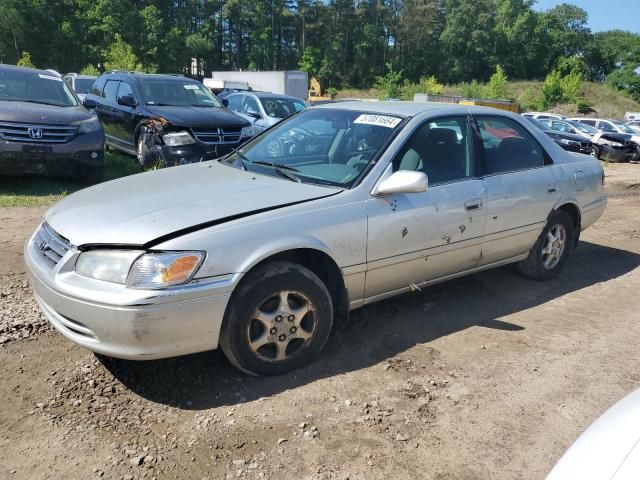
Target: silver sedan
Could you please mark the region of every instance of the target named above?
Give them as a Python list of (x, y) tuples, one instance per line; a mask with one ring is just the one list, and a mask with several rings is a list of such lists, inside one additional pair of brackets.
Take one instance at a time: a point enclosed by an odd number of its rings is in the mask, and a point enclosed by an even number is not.
[(256, 375), (278, 374), (306, 364), (321, 351), (334, 325), (347, 321), (350, 311), (379, 300), (474, 272), (515, 262), (523, 274), (538, 281), (556, 277), (578, 243), (580, 232), (595, 222), (605, 209), (604, 176), (600, 163), (591, 157), (568, 153), (517, 115), (495, 109), (439, 104), (390, 102), (356, 102), (310, 108), (286, 119), (223, 159), (136, 175), (103, 184), (75, 193), (53, 206), (25, 247), (25, 257), (37, 300), (48, 319), (60, 333), (81, 346), (106, 355), (130, 359), (155, 359), (221, 348), (232, 363), (245, 372)]

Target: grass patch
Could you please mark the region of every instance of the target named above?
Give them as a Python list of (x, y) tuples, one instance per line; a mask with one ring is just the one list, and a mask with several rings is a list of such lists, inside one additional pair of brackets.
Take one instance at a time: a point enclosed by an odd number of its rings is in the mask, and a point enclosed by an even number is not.
[[(36, 176), (32, 177), (0, 177), (0, 207), (30, 207), (47, 206), (61, 199), (67, 195), (88, 186), (78, 179), (73, 179)], [(123, 154), (108, 151), (105, 158), (106, 164), (104, 177), (105, 181), (127, 176), (141, 171), (134, 158)]]

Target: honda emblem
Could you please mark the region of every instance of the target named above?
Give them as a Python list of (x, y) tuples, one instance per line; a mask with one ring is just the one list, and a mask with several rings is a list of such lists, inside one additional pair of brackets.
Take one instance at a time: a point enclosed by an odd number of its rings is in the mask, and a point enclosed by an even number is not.
[(28, 130), (29, 136), (34, 139), (42, 139), (43, 137), (43, 128), (31, 127)]

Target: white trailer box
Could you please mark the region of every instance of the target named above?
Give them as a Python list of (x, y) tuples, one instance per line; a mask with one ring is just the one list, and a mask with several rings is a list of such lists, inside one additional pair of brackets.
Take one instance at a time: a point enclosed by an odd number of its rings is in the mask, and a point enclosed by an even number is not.
[(308, 95), (308, 73), (301, 71), (222, 71), (218, 72), (212, 72), (212, 79), (228, 82), (240, 82), (248, 84), (251, 90), (269, 92), (284, 95), (288, 95), (306, 100)]

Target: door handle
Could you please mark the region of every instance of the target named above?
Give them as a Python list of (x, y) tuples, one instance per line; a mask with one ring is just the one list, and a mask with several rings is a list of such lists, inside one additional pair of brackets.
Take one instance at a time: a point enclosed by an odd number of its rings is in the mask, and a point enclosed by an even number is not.
[(550, 193), (554, 193), (558, 191), (558, 188), (557, 184), (548, 184), (547, 187), (547, 192)]
[(470, 211), (479, 210), (482, 206), (482, 200), (478, 198), (474, 199), (470, 199), (464, 203), (465, 210)]

